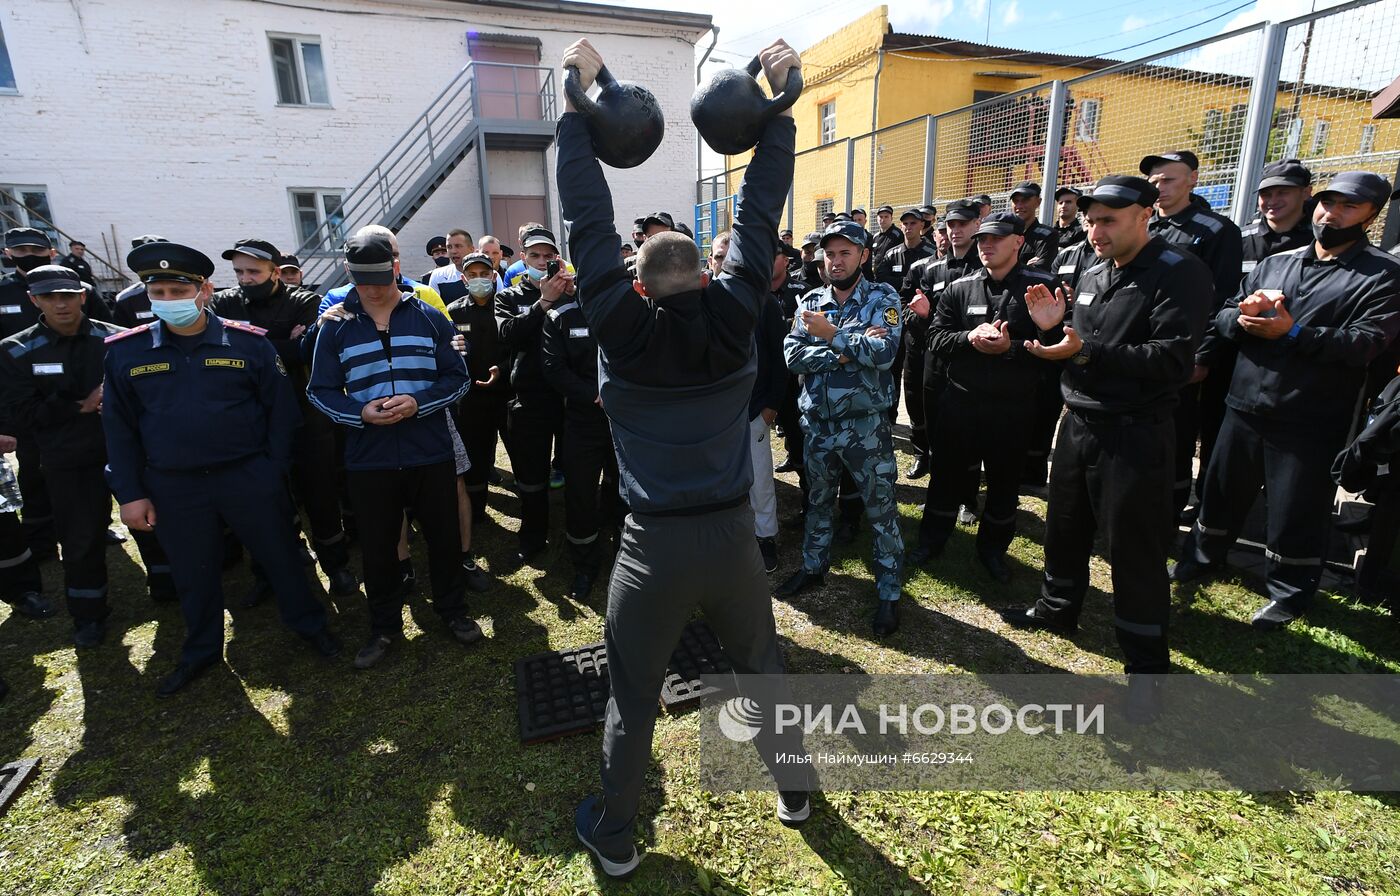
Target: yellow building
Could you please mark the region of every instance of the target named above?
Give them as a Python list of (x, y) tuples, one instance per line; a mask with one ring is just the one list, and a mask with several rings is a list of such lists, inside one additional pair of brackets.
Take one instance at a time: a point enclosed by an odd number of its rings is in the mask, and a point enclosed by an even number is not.
[[(889, 203), (897, 208), (931, 200), (941, 207), (950, 200), (986, 192), (999, 202), (1017, 182), (1042, 181), (1051, 80), (1067, 81), (1069, 103), (1058, 182), (1083, 185), (1109, 173), (1135, 173), (1144, 154), (1188, 148), (1200, 156), (1202, 192), (1217, 205), (1228, 204), (1237, 174), (1252, 79), (1229, 72), (1252, 71), (1259, 57), (1260, 32), (1238, 35), (1202, 51), (1192, 51), (1147, 64), (1023, 51), (925, 35), (896, 33), (890, 28), (887, 7), (881, 5), (802, 52), (807, 86), (794, 108), (798, 153), (792, 222), (796, 229), (814, 227), (822, 211)], [(1388, 174), (1400, 156), (1400, 122), (1372, 120), (1367, 92), (1347, 88), (1280, 83), (1267, 159), (1300, 157), (1321, 177), (1349, 167), (1371, 167)], [(746, 157), (730, 157), (727, 189), (737, 188)], [(937, 116), (931, 136), (926, 116)], [(934, 163), (925, 166), (930, 142)]]

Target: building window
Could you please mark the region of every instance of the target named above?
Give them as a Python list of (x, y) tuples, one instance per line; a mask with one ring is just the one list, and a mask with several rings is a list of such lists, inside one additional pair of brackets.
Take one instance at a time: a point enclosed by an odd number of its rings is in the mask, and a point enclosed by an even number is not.
[(1359, 153), (1362, 154), (1369, 154), (1374, 152), (1374, 147), (1376, 135), (1376, 125), (1372, 124), (1368, 124), (1363, 126), (1361, 135)]
[(1098, 138), (1101, 107), (1102, 100), (1098, 99), (1083, 99), (1078, 104), (1075, 139), (1082, 142), (1095, 142)]
[(814, 229), (818, 231), (822, 229), (822, 220), (823, 216), (834, 212), (834, 199), (823, 199), (816, 202), (815, 214)]
[(820, 144), (823, 145), (836, 141), (836, 119), (835, 100), (819, 105), (820, 137)]
[(15, 227), (31, 227), (44, 231), (56, 246), (59, 242), (59, 235), (52, 222), (52, 214), (45, 186), (0, 184), (0, 231)]
[(309, 189), (295, 189), (290, 192), (293, 210), (294, 228), (299, 246), (306, 246), (309, 241), (319, 236), (320, 240), (314, 251), (325, 252), (337, 252), (346, 240), (342, 207), (343, 192), (339, 190)]
[(3, 29), (0, 29), (0, 93), (17, 93), (17, 84), (5, 41)]
[(1323, 155), (1326, 149), (1330, 127), (1330, 122), (1324, 119), (1318, 119), (1315, 123), (1312, 137), (1311, 150), (1311, 155), (1316, 156)]
[(281, 36), (269, 35), (272, 62), (279, 104), (305, 106), (328, 106), (330, 101), (320, 39), (315, 37)]

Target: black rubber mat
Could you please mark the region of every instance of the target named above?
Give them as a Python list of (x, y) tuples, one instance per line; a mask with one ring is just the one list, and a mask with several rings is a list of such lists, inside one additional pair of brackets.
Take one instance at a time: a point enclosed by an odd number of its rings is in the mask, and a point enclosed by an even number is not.
[[(533, 655), (516, 661), (517, 706), (521, 743), (532, 744), (593, 730), (603, 720), (609, 695), (606, 652), (602, 642), (581, 647)], [(704, 687), (699, 678), (703, 675), (727, 673), (731, 668), (713, 632), (701, 621), (693, 621), (686, 626), (670, 661), (660, 695), (660, 703), (668, 712), (677, 713), (690, 708), (717, 689)]]
[(671, 659), (661, 693), (662, 706), (669, 712), (676, 713), (691, 708), (704, 698), (717, 692), (716, 688), (704, 686), (699, 678), (703, 675), (725, 674), (732, 670), (715, 635), (703, 621), (692, 621), (685, 628)]

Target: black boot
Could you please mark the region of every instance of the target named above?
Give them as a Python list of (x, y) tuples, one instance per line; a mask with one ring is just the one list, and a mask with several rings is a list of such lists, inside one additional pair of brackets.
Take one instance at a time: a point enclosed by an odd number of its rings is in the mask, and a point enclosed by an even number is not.
[(899, 600), (879, 600), (879, 606), (874, 616), (873, 625), (874, 634), (878, 637), (885, 637), (894, 633), (899, 628)]
[(824, 575), (817, 573), (810, 573), (805, 570), (799, 570), (776, 589), (775, 593), (781, 597), (791, 597), (813, 588), (824, 586)]

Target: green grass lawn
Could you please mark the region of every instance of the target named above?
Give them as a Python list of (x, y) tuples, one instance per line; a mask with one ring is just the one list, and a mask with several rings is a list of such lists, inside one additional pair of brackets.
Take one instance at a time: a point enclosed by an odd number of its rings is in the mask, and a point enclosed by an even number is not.
[[(347, 655), (331, 663), (307, 653), (267, 606), (230, 612), (226, 666), (171, 701), (156, 701), (154, 684), (173, 664), (183, 631), (177, 607), (148, 602), (133, 551), (112, 550), (114, 610), (107, 646), (75, 655), (66, 616), (31, 623), (0, 605), (0, 669), (13, 691), (0, 705), (0, 761), (41, 756), (42, 773), (0, 823), (0, 894), (581, 894), (585, 893), (944, 894), (1400, 894), (1400, 802), (1391, 794), (962, 792), (826, 794), (801, 833), (777, 824), (772, 793), (714, 795), (698, 788), (697, 714), (660, 718), (643, 806), (644, 862), (631, 883), (601, 886), (572, 835), (572, 807), (596, 787), (600, 737), (596, 733), (524, 748), (518, 742), (512, 662), (523, 655), (601, 640), (603, 588), (584, 606), (566, 598), (570, 569), (563, 548), (554, 546), (544, 570), (523, 570), (471, 602), (489, 640), (468, 650), (450, 641), (421, 594), (408, 607), (408, 637), (379, 668), (356, 674), (348, 662), (367, 630), (362, 597), (332, 601), (333, 623), (348, 645)], [(1120, 671), (1106, 597), (1096, 590), (1074, 640), (1012, 631), (994, 611), (1035, 593), (1044, 505), (1026, 499), (1010, 585), (994, 585), (973, 561), (970, 531), (962, 529), (935, 570), (910, 577), (901, 631), (883, 643), (872, 639), (873, 583), (867, 569), (869, 535), (837, 551), (826, 590), (773, 606), (793, 672)], [(1259, 599), (1242, 581), (1205, 588), (1173, 618), (1174, 662), (1193, 671), (1400, 671), (1400, 629), (1387, 613), (1344, 596), (1324, 596), (1308, 622), (1266, 637), (1246, 625)], [(476, 538), (489, 566), (512, 548), (515, 499), (493, 488), (492, 524)], [(922, 489), (900, 483), (905, 532), (915, 532)], [(783, 530), (781, 579), (796, 567), (799, 532)], [(779, 490), (785, 518), (798, 506), (795, 481), (786, 476)], [(230, 596), (248, 587), (246, 568), (225, 579)], [(44, 569), (50, 594), (60, 594), (61, 572), (51, 563)], [(556, 492), (552, 520), (562, 546), (562, 500)], [(1096, 560), (1095, 585), (1107, 588), (1107, 566)]]

